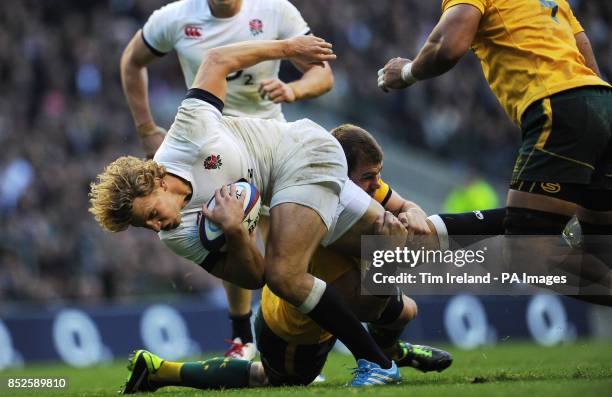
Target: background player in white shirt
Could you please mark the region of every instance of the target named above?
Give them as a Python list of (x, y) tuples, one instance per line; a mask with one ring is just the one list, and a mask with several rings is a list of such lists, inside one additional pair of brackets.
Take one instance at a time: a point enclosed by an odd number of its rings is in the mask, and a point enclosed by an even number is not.
[[(243, 41), (284, 39), (302, 35), (310, 34), (310, 29), (297, 9), (287, 0), (181, 0), (169, 4), (154, 12), (141, 30), (136, 33), (124, 51), (121, 61), (121, 73), (124, 92), (145, 151), (148, 157), (152, 157), (163, 138), (164, 131), (154, 123), (149, 106), (147, 91), (147, 65), (174, 49), (177, 53), (187, 86), (191, 86), (195, 75), (206, 51), (212, 48)], [(300, 79), (287, 84), (278, 80), (279, 60), (267, 61), (233, 73), (228, 78), (228, 91), (223, 113), (227, 115), (284, 120), (280, 103), (318, 96), (330, 90), (333, 84), (333, 76), (328, 63), (308, 64), (296, 59), (289, 59), (303, 74)]]
[[(126, 48), (121, 60), (121, 74), (124, 92), (130, 108), (142, 146), (147, 157), (152, 157), (164, 138), (165, 130), (156, 125), (151, 114), (147, 92), (147, 65), (172, 50), (176, 51), (187, 87), (191, 86), (205, 52), (212, 48), (241, 41), (283, 39), (311, 33), (310, 29), (298, 10), (287, 0), (184, 0), (171, 3), (155, 11), (143, 27), (134, 36)], [(225, 115), (284, 120), (280, 104), (318, 96), (330, 90), (333, 84), (333, 76), (328, 63), (308, 64), (292, 58), (292, 62), (303, 74), (300, 79), (287, 84), (278, 79), (280, 60), (267, 61), (233, 73), (228, 78), (228, 90), (223, 111)], [(252, 359), (257, 351), (253, 345), (250, 319), (251, 301), (251, 292), (224, 282), (232, 325), (232, 345), (226, 354), (234, 357)], [(267, 218), (262, 218), (259, 229), (265, 234), (267, 230)]]
[[(91, 187), (92, 212), (103, 227), (112, 231), (125, 230), (129, 225), (146, 227), (159, 232), (160, 238), (178, 254), (193, 260), (215, 275), (244, 287), (259, 288), (265, 282), (272, 291), (340, 339), (358, 360), (358, 368), (351, 384), (357, 386), (396, 382), (400, 378), (397, 366), (385, 356), (340, 295), (323, 281), (306, 272), (313, 251), (322, 243), (337, 251), (359, 256), (362, 235), (371, 234), (380, 216), (394, 217), (348, 179), (346, 160), (339, 144), (328, 132), (310, 120), (301, 120), (293, 123), (247, 118), (222, 117), (221, 112), (227, 87), (224, 77), (233, 72), (268, 59), (281, 59), (298, 56), (306, 62), (335, 59), (330, 44), (312, 36), (302, 36), (286, 40), (248, 42), (225, 46), (208, 52), (166, 138), (152, 162), (124, 156), (110, 164)], [(236, 196), (235, 186), (228, 192), (226, 185), (244, 177), (259, 187), (263, 202), (271, 207), (271, 228), (264, 259), (243, 224), (242, 200)], [(201, 212), (225, 232), (227, 252), (207, 252), (200, 242), (196, 214), (214, 193), (216, 201), (215, 210)], [(213, 154), (221, 158), (221, 167), (211, 167), (206, 159)], [(407, 234), (405, 230), (397, 244), (404, 244)]]

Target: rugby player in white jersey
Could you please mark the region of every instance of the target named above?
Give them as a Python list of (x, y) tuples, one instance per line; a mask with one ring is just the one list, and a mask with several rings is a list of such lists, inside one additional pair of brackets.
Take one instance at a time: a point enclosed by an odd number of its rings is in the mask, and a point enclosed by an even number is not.
[[(205, 52), (209, 49), (232, 43), (253, 40), (283, 39), (311, 33), (310, 29), (296, 8), (287, 0), (184, 0), (173, 2), (153, 12), (141, 30), (136, 33), (124, 51), (121, 61), (121, 74), (124, 91), (143, 148), (147, 157), (151, 158), (163, 140), (166, 131), (155, 123), (150, 110), (147, 92), (147, 65), (173, 50), (177, 53), (187, 87), (191, 86)], [(300, 79), (287, 84), (278, 79), (280, 60), (270, 60), (235, 72), (228, 76), (228, 89), (223, 114), (227, 115), (284, 120), (280, 103), (315, 97), (330, 90), (333, 84), (333, 76), (328, 63), (308, 64), (292, 58), (292, 62), (303, 74)], [(232, 343), (227, 355), (232, 357), (250, 359), (254, 358), (256, 352), (251, 329), (251, 292), (224, 282), (232, 327)], [(262, 217), (259, 231), (265, 235), (267, 230), (267, 217)]]
[[(155, 391), (166, 386), (178, 386), (205, 389), (308, 385), (316, 381), (336, 340), (334, 336), (323, 330), (308, 317), (272, 293), (268, 287), (264, 286), (255, 324), (257, 347), (260, 354), (260, 362), (219, 358), (193, 362), (174, 362), (165, 360), (146, 350), (136, 350), (130, 358), (128, 366), (130, 373), (124, 388), (124, 394)], [(417, 314), (417, 303), (405, 295), (397, 293), (387, 296), (362, 294), (360, 269), (355, 266), (355, 258), (333, 252), (330, 248), (318, 247), (309, 265), (308, 272), (330, 284), (344, 297), (360, 320), (367, 323), (368, 330), (385, 354), (400, 367), (410, 366), (424, 372), (445, 370), (453, 362), (450, 353), (428, 346), (411, 344), (399, 338), (406, 326)], [(387, 216), (381, 219), (382, 228), (377, 228), (376, 232), (383, 235), (405, 232), (399, 223), (413, 225), (422, 230), (430, 230), (423, 212), (418, 205), (402, 197), (380, 178), (383, 162), (383, 151), (372, 135), (358, 126), (345, 124), (330, 131), (341, 145), (347, 157), (349, 179), (398, 218)]]
[[(286, 40), (246, 42), (210, 50), (203, 61), (173, 124), (153, 160), (145, 161), (130, 157), (121, 157), (108, 166), (91, 187), (91, 210), (102, 227), (111, 231), (125, 230), (130, 226), (145, 227), (158, 232), (161, 240), (176, 253), (199, 264), (214, 275), (245, 288), (260, 288), (265, 282), (273, 293), (293, 305), (343, 342), (355, 356), (358, 368), (351, 383), (355, 386), (391, 383), (399, 380), (399, 372), (396, 365), (386, 357), (340, 295), (323, 281), (306, 272), (314, 250), (322, 243), (339, 252), (359, 257), (361, 235), (373, 233), (376, 221), (384, 212), (382, 206), (347, 179), (347, 164), (341, 146), (327, 131), (310, 120), (304, 119), (292, 123), (240, 117), (223, 117), (221, 111), (227, 88), (226, 75), (266, 60), (298, 58), (305, 62), (327, 61), (335, 58), (328, 42), (312, 36), (301, 36)], [(241, 179), (249, 180), (259, 189), (263, 202), (271, 207), (270, 232), (264, 259), (243, 224), (242, 200), (236, 196), (234, 185), (228, 190), (227, 185)], [(200, 242), (197, 223), (200, 212), (225, 231), (226, 252), (208, 252)], [(212, 212), (203, 207), (213, 195), (217, 201)], [(215, 155), (217, 167), (210, 167), (206, 159)]]

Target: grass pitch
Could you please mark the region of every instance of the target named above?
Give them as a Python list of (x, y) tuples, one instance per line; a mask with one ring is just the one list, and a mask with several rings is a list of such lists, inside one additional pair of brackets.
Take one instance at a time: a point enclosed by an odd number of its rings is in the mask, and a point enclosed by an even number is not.
[[(612, 342), (591, 342), (579, 341), (574, 344), (547, 348), (529, 344), (506, 343), (493, 347), (488, 347), (466, 352), (448, 347), (455, 359), (452, 367), (440, 374), (436, 373), (423, 374), (410, 368), (402, 369), (403, 380), (402, 384), (365, 389), (350, 389), (343, 386), (350, 377), (350, 370), (355, 364), (351, 357), (332, 353), (323, 373), (327, 376), (327, 382), (307, 387), (297, 387), (210, 391), (174, 387), (164, 388), (151, 395), (168, 396), (220, 396), (231, 397), (240, 395), (281, 397), (292, 396), (330, 396), (375, 395), (383, 397), (392, 396), (465, 396), (476, 397), (509, 396), (516, 397), (520, 396), (541, 397), (545, 396), (600, 397), (612, 395)], [(13, 377), (55, 377), (64, 376), (69, 378), (69, 388), (65, 390), (50, 391), (41, 389), (19, 390), (0, 389), (0, 396), (115, 396), (126, 377), (125, 361), (110, 365), (83, 369), (77, 369), (61, 365), (44, 365), (27, 367), (23, 369), (0, 372), (0, 378)]]

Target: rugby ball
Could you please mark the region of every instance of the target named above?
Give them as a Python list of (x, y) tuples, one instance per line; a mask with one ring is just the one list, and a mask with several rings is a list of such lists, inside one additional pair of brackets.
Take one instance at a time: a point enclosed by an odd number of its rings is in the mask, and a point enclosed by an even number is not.
[[(244, 181), (240, 181), (233, 184), (237, 188), (236, 193), (237, 197), (245, 196), (243, 207), (244, 215), (243, 224), (250, 232), (253, 232), (259, 220), (259, 213), (261, 204), (260, 195), (257, 189), (254, 185)], [(225, 237), (222, 229), (208, 219), (209, 218), (201, 217), (199, 225), (199, 237), (201, 242), (206, 249), (211, 252), (220, 250), (225, 244)], [(212, 210), (215, 206), (215, 199), (213, 195), (207, 204), (207, 209)]]

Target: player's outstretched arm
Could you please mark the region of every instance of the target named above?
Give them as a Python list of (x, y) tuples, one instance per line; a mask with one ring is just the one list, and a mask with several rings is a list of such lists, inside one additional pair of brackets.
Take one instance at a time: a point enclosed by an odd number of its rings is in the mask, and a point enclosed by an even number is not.
[(226, 76), (234, 72), (254, 65), (261, 62), (269, 60), (294, 58), (299, 62), (312, 63), (328, 61), (337, 58), (333, 53), (331, 44), (320, 38), (313, 36), (300, 36), (285, 40), (255, 41), (243, 42), (216, 48), (207, 52), (197, 73), (191, 88), (198, 88), (209, 92), (222, 100), (225, 99), (227, 88)]
[(134, 36), (125, 49), (122, 55), (120, 63), (120, 71), (123, 91), (127, 101), (144, 151), (148, 158), (152, 158), (155, 152), (164, 139), (165, 131), (156, 125), (151, 114), (148, 97), (148, 84), (147, 65), (154, 61), (157, 57), (145, 44), (142, 38), (142, 33), (140, 29)]
[(277, 78), (263, 80), (260, 85), (259, 91), (262, 96), (266, 96), (275, 103), (291, 103), (300, 100), (314, 98), (318, 97), (331, 90), (333, 86), (333, 74), (331, 68), (327, 62), (317, 63), (312, 63), (300, 62), (292, 59), (291, 61), (296, 68), (302, 72), (301, 78), (290, 83), (286, 83)]
[(428, 38), (426, 43), (413, 61), (403, 58), (395, 58), (389, 61), (379, 72), (379, 87), (384, 90), (405, 88), (420, 80), (436, 77), (450, 70), (470, 48), (477, 32), (482, 15), (479, 9), (471, 5), (465, 4), (459, 4), (448, 9), (442, 16), (440, 20)]

